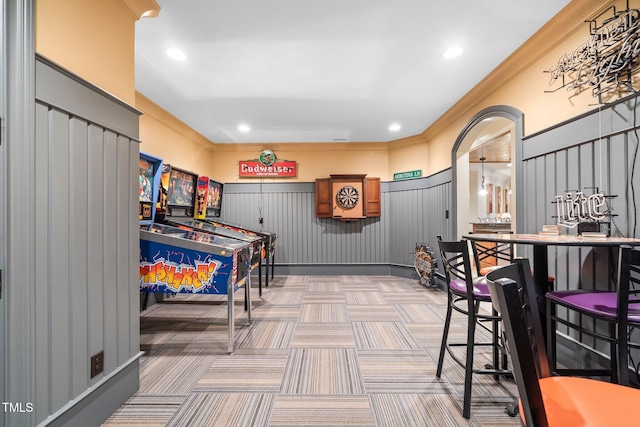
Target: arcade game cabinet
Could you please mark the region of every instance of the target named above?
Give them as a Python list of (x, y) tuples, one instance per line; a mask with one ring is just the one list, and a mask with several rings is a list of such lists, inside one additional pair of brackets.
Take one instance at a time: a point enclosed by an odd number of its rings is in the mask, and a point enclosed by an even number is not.
[[(200, 221), (195, 221), (192, 217), (177, 215), (183, 212), (176, 212), (174, 209), (170, 208), (168, 213), (160, 223), (180, 228), (223, 236), (242, 241), (250, 244), (251, 270), (258, 267), (261, 275), (261, 266), (262, 240), (257, 236), (253, 236), (204, 223)], [(208, 215), (219, 215), (221, 206), (223, 185), (204, 176), (199, 176), (196, 180), (196, 190), (194, 212), (193, 217), (198, 218), (204, 218)], [(260, 280), (259, 287), (259, 294), (262, 296), (261, 276), (259, 275)], [(188, 209), (183, 213), (189, 213)], [(168, 192), (172, 192), (169, 188)]]
[(222, 221), (218, 219), (207, 218), (202, 220), (217, 227), (225, 228), (231, 230), (262, 238), (263, 242), (263, 248), (264, 252), (263, 257), (266, 262), (265, 280), (266, 280), (265, 286), (268, 287), (269, 281), (269, 260), (271, 260), (271, 278), (273, 279), (274, 275), (275, 261), (275, 250), (276, 234), (265, 230), (257, 230), (248, 228), (244, 226), (225, 221)]
[[(245, 302), (250, 302), (250, 286), (248, 285), (250, 264), (250, 249), (248, 244), (237, 240), (191, 230), (184, 230), (154, 222), (153, 213), (150, 219), (141, 219), (140, 232), (140, 290), (144, 293), (174, 294), (178, 293), (227, 294), (229, 334), (228, 351), (233, 353), (234, 339), (234, 293), (245, 284)], [(140, 193), (147, 194), (149, 176), (153, 176), (153, 181), (160, 183), (155, 172), (159, 170), (165, 170), (168, 189), (164, 195), (166, 199), (165, 211), (180, 210), (192, 212), (195, 194), (196, 176), (188, 172), (162, 164), (161, 160), (141, 153), (141, 162)], [(152, 182), (152, 195), (151, 206), (155, 205), (164, 193), (158, 184), (154, 193)], [(152, 163), (154, 174), (150, 174), (146, 163)], [(247, 307), (249, 321), (251, 321), (251, 303)], [(145, 211), (142, 203), (150, 203), (141, 197), (141, 212)]]
[[(217, 235), (234, 239), (250, 244), (250, 255), (251, 259), (250, 263), (252, 272), (255, 268), (259, 268), (259, 278), (261, 274), (261, 258), (263, 241), (260, 237), (254, 236), (209, 224), (205, 222), (187, 218), (180, 218), (166, 217), (164, 223), (169, 225), (184, 229), (202, 232)], [(262, 296), (261, 279), (259, 285), (259, 296)]]
[(159, 193), (163, 162), (162, 160), (142, 152), (140, 152), (139, 159), (139, 219), (141, 225), (147, 225), (155, 222), (156, 208), (156, 204)]

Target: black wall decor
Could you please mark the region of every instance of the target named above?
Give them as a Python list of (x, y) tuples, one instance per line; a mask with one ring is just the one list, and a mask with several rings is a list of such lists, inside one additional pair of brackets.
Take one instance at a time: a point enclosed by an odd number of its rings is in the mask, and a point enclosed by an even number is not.
[(546, 71), (550, 76), (549, 86), (558, 86), (546, 92), (554, 92), (563, 88), (575, 94), (588, 90), (592, 90), (592, 94), (602, 104), (613, 101), (621, 96), (634, 92), (632, 76), (640, 67), (640, 10), (630, 8), (627, 0), (627, 10), (617, 11), (614, 5), (593, 20), (588, 21), (590, 36), (572, 51), (564, 54)]

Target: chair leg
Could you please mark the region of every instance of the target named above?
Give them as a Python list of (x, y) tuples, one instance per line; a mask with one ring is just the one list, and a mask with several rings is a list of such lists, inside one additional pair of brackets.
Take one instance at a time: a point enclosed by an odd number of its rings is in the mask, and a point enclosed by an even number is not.
[[(502, 353), (502, 369), (506, 371), (508, 368), (508, 358), (506, 350), (503, 350)], [(513, 378), (512, 374), (510, 377)]]
[[(492, 341), (493, 345), (492, 351), (493, 349), (493, 369), (499, 369), (501, 365), (500, 364), (500, 352), (498, 347), (499, 341), (499, 320), (492, 320)], [(501, 375), (495, 374), (493, 376), (494, 380), (498, 381)], [(498, 314), (496, 310), (492, 308), (492, 315), (497, 316)]]
[(448, 302), (446, 315), (443, 333), (440, 351), (437, 368), (436, 375), (437, 378), (440, 378), (442, 371), (444, 358), (446, 350), (447, 343), (450, 324), (452, 313), (452, 302), (451, 293), (448, 296)]
[(469, 309), (468, 326), (468, 330), (466, 350), (465, 377), (463, 403), (463, 417), (466, 419), (470, 419), (472, 382), (473, 370), (473, 361), (475, 338), (476, 318), (473, 303), (469, 301), (468, 311)]
[(547, 356), (550, 370), (553, 375), (557, 370), (557, 365), (556, 356), (557, 352), (556, 335), (556, 323), (554, 319), (556, 315), (556, 305), (549, 300), (546, 300), (546, 311), (547, 317), (546, 321), (547, 327)]
[[(615, 356), (612, 351), (611, 359), (612, 361), (612, 381), (622, 385), (629, 386), (630, 384), (628, 364), (629, 366), (628, 357), (628, 346), (626, 325), (623, 329), (618, 326), (616, 335), (617, 341), (615, 346)], [(615, 380), (613, 380), (613, 376), (616, 376)]]

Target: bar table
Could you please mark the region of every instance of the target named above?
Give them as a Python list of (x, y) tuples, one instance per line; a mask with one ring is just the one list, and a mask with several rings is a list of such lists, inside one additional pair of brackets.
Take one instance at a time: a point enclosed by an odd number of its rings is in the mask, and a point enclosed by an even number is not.
[(539, 309), (543, 315), (545, 305), (544, 296), (548, 290), (548, 246), (557, 246), (607, 247), (611, 249), (619, 247), (623, 245), (640, 246), (640, 239), (621, 237), (597, 237), (585, 235), (565, 235), (535, 234), (470, 234), (462, 236), (466, 239), (474, 241), (500, 242), (527, 245), (532, 245), (533, 249), (533, 274), (536, 293), (539, 298)]

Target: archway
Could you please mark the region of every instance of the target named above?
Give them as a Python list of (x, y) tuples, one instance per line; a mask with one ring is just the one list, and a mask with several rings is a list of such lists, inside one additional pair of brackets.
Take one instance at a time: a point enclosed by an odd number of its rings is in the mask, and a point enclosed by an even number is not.
[[(454, 237), (459, 238), (469, 231), (469, 197), (472, 191), (476, 192), (476, 188), (471, 189), (469, 184), (470, 170), (469, 162), (470, 154), (476, 148), (482, 145), (482, 139), (486, 138), (488, 142), (491, 135), (500, 134), (502, 128), (510, 127), (510, 139), (511, 167), (512, 185), (508, 188), (512, 189), (510, 210), (513, 223), (513, 231), (517, 232), (519, 228), (517, 219), (522, 217), (521, 204), (517, 203), (518, 196), (522, 184), (521, 169), (523, 125), (523, 113), (512, 107), (499, 105), (487, 108), (476, 114), (467, 124), (457, 138), (452, 149), (452, 180), (453, 188), (452, 211), (456, 213), (453, 229)], [(463, 210), (458, 209), (459, 205)]]

